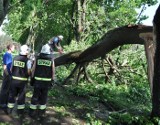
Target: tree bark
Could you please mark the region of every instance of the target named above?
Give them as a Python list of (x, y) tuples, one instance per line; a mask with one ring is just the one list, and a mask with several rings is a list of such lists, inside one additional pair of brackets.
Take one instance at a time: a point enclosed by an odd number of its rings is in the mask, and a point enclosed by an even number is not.
[(3, 4), (3, 0), (0, 0), (0, 23), (1, 25), (2, 21), (4, 15)]
[(155, 47), (154, 63), (154, 68), (153, 83), (153, 88), (152, 103), (152, 117), (156, 116), (160, 117), (160, 6), (159, 6), (154, 17), (153, 22), (153, 26), (154, 30), (153, 31), (154, 35), (153, 39), (156, 46)]
[(85, 22), (86, 24), (86, 8), (87, 0), (82, 0), (82, 30), (84, 33), (84, 27), (86, 26)]
[(0, 0), (0, 27), (1, 25), (2, 24), (5, 17), (8, 12), (9, 0)]
[[(67, 40), (67, 44), (70, 44), (72, 40), (71, 38), (73, 38), (73, 34), (74, 35), (76, 30), (74, 29), (76, 29), (75, 24), (75, 19), (74, 15), (75, 9), (76, 1), (73, 1), (72, 4), (72, 8), (70, 14), (71, 18), (71, 22), (69, 27), (68, 30), (69, 32)], [(73, 33), (72, 34), (72, 32), (73, 32)]]
[(152, 32), (150, 33), (141, 33), (140, 36), (142, 38), (145, 40), (144, 47), (145, 45), (145, 51), (147, 59), (147, 61), (148, 67), (147, 65), (148, 77), (149, 81), (151, 90), (151, 94), (152, 94), (153, 88), (153, 83), (154, 69), (154, 61), (155, 49), (156, 45), (154, 41), (153, 43), (153, 34)]
[(75, 24), (74, 22), (75, 26), (75, 31), (74, 29), (75, 33), (75, 37), (77, 42), (79, 42), (81, 39), (81, 35), (84, 30), (85, 24), (85, 18), (86, 4), (87, 1), (85, 0), (76, 0), (75, 12), (76, 18), (78, 20), (74, 20)]

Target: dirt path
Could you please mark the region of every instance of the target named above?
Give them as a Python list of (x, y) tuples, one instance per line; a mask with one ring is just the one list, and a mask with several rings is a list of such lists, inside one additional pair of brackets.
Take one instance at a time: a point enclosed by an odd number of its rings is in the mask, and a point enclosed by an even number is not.
[[(101, 117), (103, 120), (103, 117), (107, 117), (106, 108), (101, 104), (93, 101), (92, 99), (91, 103), (87, 98), (75, 96), (76, 95), (69, 93), (68, 95), (67, 90), (67, 88), (56, 86), (53, 89), (56, 91), (51, 91), (50, 95), (54, 95), (48, 98), (48, 102), (47, 106), (46, 115), (44, 118), (32, 118), (28, 115), (29, 113), (29, 109), (30, 97), (27, 97), (26, 102), (26, 107), (24, 115), (24, 117), (18, 117), (18, 115), (16, 113), (16, 108), (11, 115), (6, 115), (1, 109), (0, 112), (0, 125), (1, 123), (12, 125), (85, 125), (86, 123), (86, 117), (91, 114), (93, 113), (99, 117)], [(28, 94), (29, 93), (33, 90), (29, 88)]]

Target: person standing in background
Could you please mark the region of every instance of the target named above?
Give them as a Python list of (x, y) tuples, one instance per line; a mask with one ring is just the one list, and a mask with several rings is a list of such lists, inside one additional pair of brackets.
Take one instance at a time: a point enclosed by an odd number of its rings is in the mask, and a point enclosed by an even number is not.
[(8, 46), (7, 44), (7, 51), (3, 56), (3, 80), (0, 93), (0, 106), (6, 113), (7, 109), (7, 106), (9, 93), (9, 89), (11, 80), (11, 74), (12, 58), (12, 53), (15, 49), (15, 46), (13, 44), (9, 44)]

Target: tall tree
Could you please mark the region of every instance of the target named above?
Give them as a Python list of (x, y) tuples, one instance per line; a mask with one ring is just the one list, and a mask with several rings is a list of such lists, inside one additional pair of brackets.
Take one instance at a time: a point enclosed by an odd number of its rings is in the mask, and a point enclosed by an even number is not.
[(159, 78), (160, 74), (160, 6), (159, 6), (154, 17), (153, 23), (154, 25), (153, 24), (154, 28), (154, 38), (155, 48), (154, 63), (154, 68), (153, 83), (153, 88), (152, 103), (152, 116), (159, 116), (160, 118), (160, 90), (159, 92), (160, 84), (160, 76)]
[(0, 25), (1, 25), (5, 17), (8, 12), (9, 0), (0, 0)]

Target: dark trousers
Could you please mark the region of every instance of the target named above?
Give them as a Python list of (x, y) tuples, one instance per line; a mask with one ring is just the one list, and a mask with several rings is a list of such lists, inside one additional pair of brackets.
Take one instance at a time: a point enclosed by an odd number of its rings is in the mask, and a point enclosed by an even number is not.
[(3, 80), (1, 88), (0, 97), (0, 105), (3, 107), (7, 107), (9, 92), (10, 84), (11, 80), (11, 76), (9, 75), (5, 75), (5, 73), (3, 73)]
[(48, 88), (46, 87), (47, 88), (41, 87), (34, 87), (34, 90), (33, 95), (31, 99), (31, 104), (34, 105), (39, 105), (37, 104), (41, 105), (45, 105), (47, 101), (48, 93)]
[(25, 92), (26, 89), (25, 84), (26, 86), (26, 82), (22, 81), (22, 82), (17, 83), (13, 80), (11, 84), (10, 89), (8, 103), (15, 103), (16, 99), (15, 101), (15, 98), (18, 97), (17, 101), (17, 105), (24, 105), (25, 103), (25, 94), (26, 90)]

